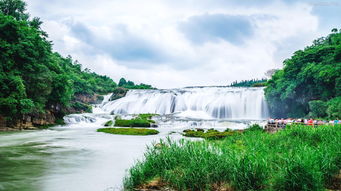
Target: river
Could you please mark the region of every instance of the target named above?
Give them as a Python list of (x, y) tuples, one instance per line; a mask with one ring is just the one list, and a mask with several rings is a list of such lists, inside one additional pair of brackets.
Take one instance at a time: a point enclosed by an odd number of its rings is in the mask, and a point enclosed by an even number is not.
[[(164, 99), (157, 99), (157, 97), (175, 93), (167, 91), (157, 94), (155, 91), (147, 96), (146, 101), (141, 102), (141, 96), (147, 95), (143, 91), (131, 91), (126, 97), (109, 103), (107, 95), (102, 105), (95, 106), (94, 113), (84, 114), (74, 114), (65, 117), (66, 125), (53, 127), (45, 130), (0, 133), (0, 190), (13, 191), (97, 191), (122, 190), (122, 181), (127, 171), (137, 160), (142, 159), (147, 146), (169, 136), (173, 139), (183, 139), (181, 133), (184, 129), (193, 128), (214, 128), (219, 130), (232, 129), (244, 129), (251, 121), (260, 120), (265, 108), (260, 108), (258, 98), (251, 94), (249, 99), (237, 91), (236, 100), (241, 97), (245, 100), (254, 99), (258, 100), (255, 106), (249, 106), (253, 109), (258, 108), (257, 114), (244, 110), (245, 115), (260, 117), (256, 119), (240, 120), (244, 116), (238, 115), (238, 120), (228, 119), (220, 119), (221, 116), (237, 115), (233, 114), (214, 112), (214, 108), (203, 107), (207, 101), (197, 98), (196, 102), (189, 98), (190, 95), (201, 97), (192, 92), (182, 91), (184, 96), (192, 105), (197, 105), (179, 113), (176, 104), (163, 104), (165, 108), (161, 116), (156, 118), (159, 125), (160, 134), (149, 136), (135, 136), (115, 135), (96, 132), (97, 128), (103, 128), (103, 124), (117, 115), (116, 111), (125, 117), (131, 117), (125, 114), (124, 108), (136, 110), (136, 102), (143, 104), (154, 103), (144, 107), (149, 111), (158, 104), (156, 100), (176, 100), (176, 98)], [(218, 106), (227, 108), (232, 106), (214, 103)], [(208, 112), (197, 108), (206, 108)], [(142, 108), (137, 113), (145, 112)], [(185, 99), (181, 104), (187, 104)], [(136, 96), (135, 100), (130, 96)], [(229, 104), (226, 100), (224, 103)]]

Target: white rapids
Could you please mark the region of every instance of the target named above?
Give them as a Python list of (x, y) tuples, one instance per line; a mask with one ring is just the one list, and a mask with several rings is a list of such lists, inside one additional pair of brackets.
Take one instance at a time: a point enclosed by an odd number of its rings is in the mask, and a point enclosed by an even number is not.
[(154, 113), (162, 115), (169, 114), (176, 114), (179, 116), (190, 118), (209, 119), (264, 119), (268, 117), (268, 111), (266, 101), (265, 101), (263, 88), (243, 88), (221, 87), (206, 87), (204, 88), (189, 88), (165, 90), (130, 90), (125, 97), (117, 100), (108, 102), (103, 105), (102, 109), (113, 114), (129, 114), (150, 113)]

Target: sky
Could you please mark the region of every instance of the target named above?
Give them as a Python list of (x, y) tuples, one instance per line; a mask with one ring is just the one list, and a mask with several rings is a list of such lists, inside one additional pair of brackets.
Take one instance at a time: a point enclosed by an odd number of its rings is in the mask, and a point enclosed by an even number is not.
[(107, 75), (117, 82), (122, 77), (135, 82), (150, 84), (158, 88), (175, 88), (189, 86), (227, 85), (234, 81), (258, 78), (263, 78), (266, 71), (283, 67), (282, 61), (291, 56), (294, 52), (311, 44), (314, 39), (328, 35), (332, 28), (341, 28), (341, 0), (335, 0), (166, 0), (26, 0), (28, 7), (28, 11), (32, 17), (40, 17), (44, 23), (42, 27), (49, 35), (49, 40), (53, 41), (53, 48), (64, 56), (70, 55), (81, 63), (83, 67), (102, 75)]

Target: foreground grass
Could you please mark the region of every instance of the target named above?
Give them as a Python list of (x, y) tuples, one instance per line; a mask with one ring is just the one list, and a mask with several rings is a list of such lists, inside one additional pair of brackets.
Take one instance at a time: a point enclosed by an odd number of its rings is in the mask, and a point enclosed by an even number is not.
[(259, 130), (248, 131), (234, 135), (218, 141), (173, 141), (169, 139), (163, 141), (148, 149), (145, 155), (145, 159), (136, 163), (130, 170), (124, 181), (125, 189), (131, 190), (144, 187), (151, 181), (157, 181), (161, 185), (165, 185), (176, 190), (290, 190), (294, 191), (303, 190), (311, 190), (338, 189), (340, 180), (335, 178), (341, 168), (341, 126), (323, 126), (316, 128), (301, 126), (293, 126), (274, 134), (269, 134)]
[(113, 134), (126, 135), (154, 135), (159, 133), (159, 131), (152, 129), (133, 128), (100, 128), (102, 129), (98, 129), (97, 132), (101, 132)]

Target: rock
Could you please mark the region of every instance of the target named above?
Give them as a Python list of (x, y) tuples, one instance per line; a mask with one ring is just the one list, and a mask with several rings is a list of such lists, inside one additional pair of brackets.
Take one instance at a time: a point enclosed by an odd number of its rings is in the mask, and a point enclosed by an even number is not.
[(76, 96), (75, 94), (74, 101), (83, 103), (88, 104), (100, 104), (104, 98), (104, 97), (98, 94), (92, 94), (94, 95), (88, 94), (77, 94)]
[(121, 98), (125, 97), (127, 93), (129, 90), (125, 88), (119, 87), (115, 89), (112, 95), (109, 100), (110, 101), (116, 100)]

